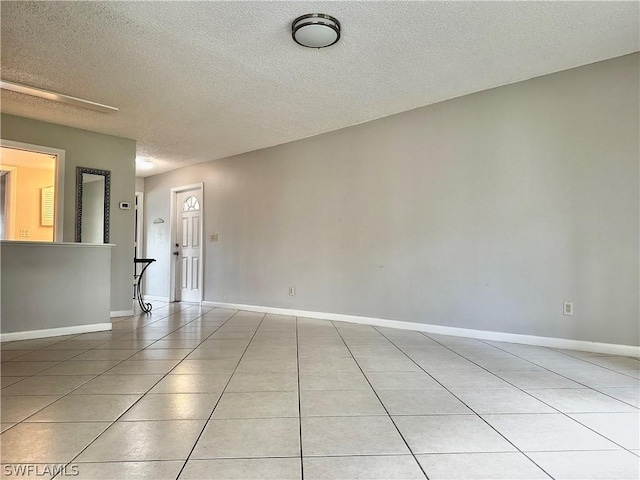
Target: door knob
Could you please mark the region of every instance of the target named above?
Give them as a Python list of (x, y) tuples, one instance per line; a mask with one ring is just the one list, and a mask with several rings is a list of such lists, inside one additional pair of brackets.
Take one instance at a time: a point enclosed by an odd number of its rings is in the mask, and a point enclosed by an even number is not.
[(172, 253), (174, 254), (172, 255), (178, 256), (179, 254), (179, 252), (177, 251)]

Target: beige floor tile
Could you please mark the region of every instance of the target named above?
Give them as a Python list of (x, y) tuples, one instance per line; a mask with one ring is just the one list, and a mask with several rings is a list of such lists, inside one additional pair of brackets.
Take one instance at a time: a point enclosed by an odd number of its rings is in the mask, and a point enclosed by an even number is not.
[(363, 416), (361, 417), (312, 417), (302, 418), (303, 455), (308, 456), (363, 455), (408, 454), (409, 450), (396, 429), (392, 421), (387, 416)]
[(483, 415), (484, 419), (523, 452), (538, 451), (607, 450), (619, 448), (614, 444), (575, 421), (561, 414), (513, 414), (509, 415)]
[(301, 413), (303, 417), (327, 416), (349, 416), (372, 415), (387, 415), (385, 410), (373, 391), (369, 390), (341, 391), (320, 390), (312, 391), (302, 391), (300, 404), (301, 408)]
[(149, 393), (157, 394), (162, 393), (221, 393), (224, 389), (231, 376), (230, 374), (212, 374), (182, 375), (171, 374), (164, 377)]
[(208, 419), (220, 395), (219, 393), (215, 394), (209, 393), (198, 393), (150, 394), (146, 395), (122, 417), (121, 421), (165, 420), (185, 420)]
[(143, 349), (128, 359), (136, 361), (141, 360), (181, 360), (191, 353), (192, 349)]
[(9, 361), (14, 359), (34, 352), (30, 350), (6, 350), (5, 347), (6, 344), (3, 344), (0, 352), (1, 362)]
[(266, 392), (270, 391), (283, 392), (287, 391), (292, 392), (297, 392), (298, 388), (298, 380), (296, 372), (287, 372), (285, 373), (267, 373), (251, 374), (235, 373), (226, 389), (226, 392)]
[(213, 360), (194, 360), (186, 359), (179, 364), (172, 373), (175, 374), (217, 374), (232, 373), (235, 369), (238, 363), (238, 360), (233, 358), (221, 358)]
[(392, 456), (357, 456), (335, 457), (304, 457), (304, 470), (305, 478), (323, 480), (361, 479), (366, 480), (403, 480), (426, 479), (417, 462), (411, 455), (394, 455)]
[(415, 363), (404, 355), (400, 356), (391, 356), (387, 357), (383, 356), (369, 357), (356, 357), (356, 360), (360, 368), (365, 372), (422, 372), (421, 368)]
[(80, 376), (69, 375), (65, 376), (46, 376), (28, 377), (21, 381), (2, 389), (2, 395), (62, 395), (66, 394), (95, 377), (94, 375), (84, 375)]
[(20, 376), (3, 376), (0, 378), (1, 384), (1, 388), (3, 388), (18, 382), (28, 377)]
[(533, 396), (550, 405), (560, 411), (566, 413), (624, 412), (638, 412), (636, 408), (591, 389), (575, 389), (531, 389), (530, 392)]
[(108, 427), (110, 423), (20, 423), (2, 434), (2, 463), (67, 463), (73, 458), (86, 446)]
[(366, 377), (376, 391), (381, 390), (393, 390), (397, 389), (402, 390), (431, 389), (443, 389), (443, 387), (430, 376), (423, 372), (366, 372)]
[(0, 424), (1, 426), (0, 432), (4, 432), (17, 424), (15, 423), (7, 423), (3, 422)]
[(512, 451), (516, 449), (480, 418), (474, 415), (436, 415), (434, 416), (405, 416), (393, 417), (398, 428), (411, 448), (412, 452), (416, 454), (429, 453), (457, 453), (480, 452), (505, 452)]
[(440, 371), (431, 373), (436, 380), (442, 384), (445, 388), (454, 390), (460, 388), (476, 388), (478, 389), (489, 388), (493, 389), (498, 388), (512, 388), (512, 386), (495, 375), (485, 371), (477, 371)]
[(169, 421), (116, 422), (78, 457), (77, 462), (136, 461), (165, 460), (185, 460), (196, 441), (205, 422), (204, 420), (177, 420)]
[(328, 357), (318, 361), (313, 358), (299, 358), (300, 373), (327, 373), (332, 372), (361, 373), (360, 369), (353, 358), (339, 357)]
[(432, 454), (418, 455), (417, 458), (430, 480), (476, 480), (480, 479), (503, 480), (541, 480), (551, 478), (523, 454), (518, 452), (512, 453), (477, 453), (455, 454)]
[(107, 371), (119, 363), (119, 360), (88, 361), (88, 360), (70, 360), (60, 363), (39, 373), (38, 376), (63, 375), (98, 375)]
[(23, 362), (26, 361), (49, 362), (57, 362), (64, 361), (82, 354), (86, 350), (40, 350), (28, 353), (19, 357), (19, 361)]
[(274, 373), (297, 372), (297, 362), (295, 358), (273, 358), (271, 359), (257, 359), (241, 360), (237, 368), (236, 373)]
[(130, 357), (138, 351), (134, 349), (123, 350), (119, 349), (106, 350), (99, 350), (89, 350), (81, 354), (74, 358), (74, 360), (81, 361), (89, 360), (89, 361), (112, 360), (124, 360)]
[(215, 420), (209, 421), (191, 456), (194, 459), (274, 457), (300, 457), (300, 430), (298, 418), (264, 418), (262, 419), (243, 419)]
[(114, 395), (68, 395), (40, 411), (25, 421), (32, 422), (91, 422), (114, 421), (141, 397), (138, 395)]
[(300, 373), (299, 377), (301, 390), (356, 390), (371, 391), (371, 387), (365, 376), (360, 372), (353, 373), (347, 372), (310, 372), (308, 373)]
[(110, 369), (109, 374), (112, 375), (142, 375), (165, 374), (172, 370), (179, 362), (179, 360), (172, 359), (174, 360), (149, 360), (141, 361), (127, 360)]
[(633, 388), (605, 387), (596, 389), (599, 391), (614, 398), (640, 409), (640, 388)]
[(617, 451), (592, 451), (570, 452), (535, 452), (527, 454), (556, 480), (631, 480), (640, 478), (640, 463), (639, 458), (628, 452), (620, 450)]
[(56, 350), (60, 349), (71, 350), (86, 350), (98, 347), (101, 345), (106, 343), (106, 340), (77, 340), (72, 339), (64, 341), (55, 343), (44, 348), (47, 350)]
[(183, 465), (183, 461), (147, 461), (143, 462), (114, 462), (92, 463), (80, 463), (74, 462), (79, 474), (73, 478), (79, 480), (114, 480), (119, 479), (152, 480), (175, 480)]
[(30, 416), (43, 408), (59, 399), (59, 396), (35, 395), (37, 396), (3, 396), (0, 403), (1, 413), (1, 418), (3, 423), (15, 422), (19, 422)]
[(214, 412), (213, 419), (243, 418), (298, 417), (299, 413), (298, 397), (297, 392), (225, 392)]
[(584, 386), (563, 377), (552, 372), (544, 371), (497, 371), (496, 375), (519, 388), (526, 389), (549, 388), (584, 388)]
[(99, 376), (88, 382), (72, 392), (72, 395), (81, 394), (144, 394), (164, 376), (160, 375), (113, 375), (105, 374)]
[(388, 411), (392, 415), (428, 415), (451, 414), (472, 414), (473, 412), (453, 395), (445, 390), (426, 390), (382, 390), (378, 392), (380, 399)]
[(1, 376), (29, 376), (34, 375), (42, 371), (53, 367), (59, 363), (57, 362), (41, 362), (29, 361), (25, 362), (14, 360), (15, 361), (3, 362), (1, 365)]
[(229, 459), (207, 460), (189, 460), (179, 480), (198, 480), (202, 479), (217, 480), (301, 480), (301, 465), (300, 458), (255, 458), (253, 459)]
[(634, 413), (600, 413), (570, 414), (569, 416), (584, 425), (623, 447), (627, 449), (640, 449), (640, 413), (636, 412)]
[(511, 388), (505, 389), (501, 388), (499, 389), (454, 389), (453, 392), (465, 403), (478, 414), (501, 413), (555, 413), (557, 411), (528, 394), (516, 388)]

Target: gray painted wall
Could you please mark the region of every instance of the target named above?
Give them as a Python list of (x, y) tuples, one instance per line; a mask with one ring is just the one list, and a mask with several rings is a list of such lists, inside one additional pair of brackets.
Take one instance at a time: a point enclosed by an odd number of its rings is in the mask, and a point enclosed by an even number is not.
[(111, 311), (132, 310), (132, 284), (134, 248), (133, 244), (134, 210), (119, 210), (118, 205), (120, 201), (134, 202), (135, 168), (136, 141), (132, 140), (6, 114), (1, 114), (1, 138), (8, 140), (56, 148), (65, 150), (64, 222), (63, 233), (63, 241), (73, 242), (75, 237), (76, 166), (80, 166), (107, 170), (111, 170), (110, 242), (117, 245), (112, 249), (111, 268)]
[(0, 312), (1, 316), (1, 332), (6, 333), (103, 323), (109, 323), (110, 302), (108, 285), (110, 281), (111, 246), (92, 246), (85, 244), (44, 244), (37, 242), (2, 242), (2, 250), (0, 295), (2, 299)]
[[(147, 275), (147, 294), (161, 296), (170, 294), (169, 188), (204, 181), (204, 236), (219, 233), (219, 242), (205, 242), (205, 300), (357, 315), (485, 330), (632, 345), (639, 345), (639, 54), (635, 54), (459, 98), (304, 140), (145, 178), (147, 255), (158, 259)], [(575, 316), (562, 316), (564, 300), (574, 301)], [(289, 285), (297, 286), (297, 296), (288, 296)], [(157, 216), (167, 220), (162, 224), (151, 223)]]

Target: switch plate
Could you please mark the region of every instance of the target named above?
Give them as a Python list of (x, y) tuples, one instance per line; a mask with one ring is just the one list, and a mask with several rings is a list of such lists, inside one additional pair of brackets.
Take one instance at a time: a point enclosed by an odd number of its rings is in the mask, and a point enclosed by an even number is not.
[(215, 234), (211, 234), (210, 237), (210, 241), (213, 242), (217, 242), (218, 240), (218, 235), (217, 233)]
[(295, 290), (295, 286), (290, 286), (289, 289), (289, 295), (291, 296), (295, 296), (296, 292)]
[(565, 301), (563, 304), (563, 315), (568, 316), (573, 316), (573, 302), (571, 302)]
[(28, 228), (20, 228), (20, 237), (30, 237), (30, 229)]

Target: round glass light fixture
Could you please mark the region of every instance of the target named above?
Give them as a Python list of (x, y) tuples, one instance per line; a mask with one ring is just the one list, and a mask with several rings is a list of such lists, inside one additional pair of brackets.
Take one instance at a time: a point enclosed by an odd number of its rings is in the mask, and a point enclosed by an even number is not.
[(328, 15), (316, 13), (299, 16), (292, 23), (292, 37), (295, 42), (303, 46), (311, 48), (322, 48), (330, 46), (338, 42), (340, 38), (340, 24), (338, 20)]
[(140, 169), (141, 170), (148, 170), (153, 168), (153, 163), (151, 160), (143, 158), (136, 158), (136, 167)]

